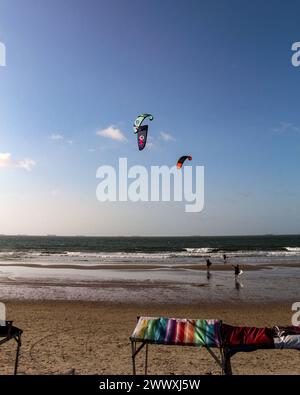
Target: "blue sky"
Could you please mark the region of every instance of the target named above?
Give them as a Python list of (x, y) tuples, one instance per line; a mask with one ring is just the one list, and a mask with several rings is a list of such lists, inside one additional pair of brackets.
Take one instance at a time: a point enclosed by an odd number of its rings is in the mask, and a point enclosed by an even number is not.
[[(283, 2), (274, 0), (264, 4), (259, 1), (209, 1), (65, 0), (0, 0), (0, 41), (6, 45), (6, 67), (0, 67), (0, 154), (11, 154), (2, 158), (0, 169), (0, 233), (16, 234), (159, 235), (198, 235), (300, 233), (300, 187), (299, 183), (300, 133), (300, 67), (296, 68), (291, 65), (292, 43), (300, 41), (299, 22), (300, 4), (296, 1)], [(205, 165), (205, 208), (201, 213), (189, 214), (184, 212), (182, 203), (99, 203), (96, 198), (96, 169), (103, 164), (116, 165), (119, 157), (128, 157), (130, 165), (173, 165), (179, 156), (186, 153), (193, 155), (193, 165)], [(142, 112), (154, 113), (155, 119), (150, 126), (151, 144), (142, 152), (138, 151), (132, 129), (133, 119)], [(95, 134), (111, 126), (118, 128), (127, 140), (117, 141)], [(167, 133), (175, 140), (167, 142), (161, 138), (161, 132)]]

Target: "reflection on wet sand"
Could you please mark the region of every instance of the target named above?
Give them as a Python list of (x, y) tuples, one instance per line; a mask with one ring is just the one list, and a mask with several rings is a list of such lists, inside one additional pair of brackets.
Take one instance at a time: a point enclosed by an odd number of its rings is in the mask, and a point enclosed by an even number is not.
[(239, 290), (244, 287), (243, 286), (243, 285), (241, 281), (239, 281), (239, 280), (236, 276), (235, 283), (235, 287), (238, 291)]
[(248, 303), (264, 300), (264, 302), (277, 301), (294, 301), (300, 299), (300, 268), (293, 267), (286, 268), (277, 266), (273, 268), (257, 270), (246, 270), (243, 264), (243, 285), (241, 281), (241, 276), (234, 282), (232, 270), (214, 270), (217, 265), (213, 265), (212, 270), (196, 270), (189, 267), (180, 268), (166, 267), (147, 270), (135, 266), (135, 270), (122, 268), (114, 269), (90, 270), (89, 266), (83, 269), (63, 268), (58, 269), (41, 267), (24, 267), (9, 265), (2, 267), (0, 273), (0, 297), (4, 300), (18, 299), (45, 300), (81, 300), (131, 302), (145, 303), (149, 301), (156, 303), (184, 303), (197, 304), (206, 300), (220, 302), (244, 302)]

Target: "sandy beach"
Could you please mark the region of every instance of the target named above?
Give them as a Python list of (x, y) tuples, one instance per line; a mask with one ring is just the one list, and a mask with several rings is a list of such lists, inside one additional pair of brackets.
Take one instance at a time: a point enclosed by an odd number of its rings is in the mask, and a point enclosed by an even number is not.
[[(300, 244), (300, 240), (283, 236), (269, 239), (265, 237), (243, 238), (219, 238), (220, 249), (215, 250), (205, 245), (216, 245), (216, 239), (198, 238), (125, 238), (11, 237), (0, 237), (0, 301), (6, 304), (6, 318), (23, 330), (22, 345), (19, 366), (19, 375), (33, 375), (132, 374), (131, 345), (129, 338), (134, 329), (137, 316), (154, 316), (175, 318), (220, 319), (226, 324), (262, 327), (278, 325), (286, 326), (291, 325), (293, 303), (300, 300), (300, 251), (298, 247), (281, 247), (291, 245)], [(201, 350), (191, 347), (150, 346), (148, 374), (221, 374), (221, 370), (205, 349)], [(272, 349), (238, 354), (232, 358), (233, 374), (299, 374), (300, 353), (294, 350), (276, 350)], [(12, 374), (16, 343), (9, 342), (0, 347), (0, 374)], [(137, 358), (138, 373), (143, 373), (144, 351)], [(236, 282), (233, 265), (240, 264), (243, 273)], [(213, 263), (208, 273), (205, 263), (208, 255)], [(224, 263), (223, 254), (224, 250), (228, 259)]]
[[(19, 374), (77, 374), (131, 374), (131, 351), (129, 337), (134, 328), (137, 316), (142, 315), (187, 318), (218, 318), (229, 324), (238, 325), (271, 326), (275, 324), (290, 325), (291, 319), (291, 303), (232, 304), (202, 303), (197, 306), (145, 304), (133, 304), (94, 302), (10, 301), (6, 303), (7, 311), (7, 319), (13, 319), (15, 325), (23, 329), (22, 345), (19, 368)], [(200, 350), (190, 347), (151, 346), (149, 354), (149, 374), (220, 374), (220, 369), (204, 349)], [(233, 374), (299, 374), (300, 354), (294, 350), (261, 350), (249, 353), (240, 353), (232, 358)], [(0, 374), (12, 374), (15, 346), (13, 341), (1, 346)], [(139, 356), (138, 368), (143, 360), (143, 356)]]

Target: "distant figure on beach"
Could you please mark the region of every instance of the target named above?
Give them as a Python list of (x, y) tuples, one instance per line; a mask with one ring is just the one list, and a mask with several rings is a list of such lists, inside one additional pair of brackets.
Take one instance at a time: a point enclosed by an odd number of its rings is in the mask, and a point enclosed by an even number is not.
[(235, 275), (235, 287), (238, 291), (241, 288), (243, 288), (243, 285), (240, 283), (239, 278), (239, 277), (243, 272), (240, 268), (238, 264), (235, 266), (233, 266)]
[(208, 271), (209, 269), (212, 264), (213, 263), (209, 260), (211, 259), (206, 259), (206, 263), (207, 269)]
[(210, 259), (206, 259), (207, 273), (207, 279), (210, 279), (210, 266), (212, 265), (212, 261), (211, 263)]
[(237, 276), (241, 274), (241, 271), (238, 264), (237, 265), (232, 267), (234, 267), (235, 275), (236, 279), (237, 277)]
[(226, 254), (223, 254), (224, 265), (225, 264), (227, 263), (227, 258)]

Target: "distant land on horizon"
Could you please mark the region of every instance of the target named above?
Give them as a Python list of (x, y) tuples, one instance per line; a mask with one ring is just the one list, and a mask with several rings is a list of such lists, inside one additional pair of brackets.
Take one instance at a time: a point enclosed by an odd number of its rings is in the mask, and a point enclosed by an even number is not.
[(85, 238), (83, 237), (90, 238), (179, 238), (177, 237), (184, 238), (202, 237), (204, 238), (217, 237), (224, 238), (229, 237), (227, 238), (234, 237), (269, 237), (296, 236), (300, 236), (300, 233), (293, 233), (279, 234), (268, 233), (264, 234), (252, 234), (230, 235), (178, 235), (174, 236), (174, 235), (170, 236), (166, 235), (163, 236), (159, 235), (131, 235), (127, 236), (123, 235), (114, 236), (92, 235), (65, 235), (47, 234), (43, 235), (27, 234), (0, 234), (0, 237), (47, 237), (52, 238), (50, 237), (65, 238)]

